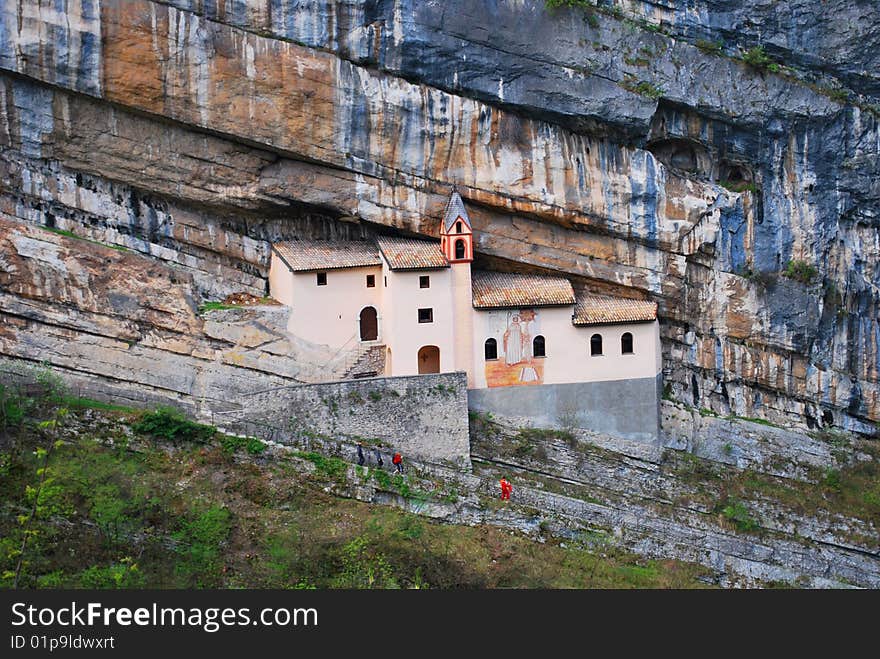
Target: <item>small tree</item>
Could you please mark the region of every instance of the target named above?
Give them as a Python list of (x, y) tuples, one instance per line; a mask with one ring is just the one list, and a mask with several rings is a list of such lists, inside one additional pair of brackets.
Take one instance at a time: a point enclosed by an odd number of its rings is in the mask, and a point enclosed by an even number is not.
[(742, 60), (748, 65), (760, 71), (768, 71), (772, 73), (777, 73), (780, 69), (779, 65), (770, 58), (765, 51), (763, 46), (759, 45), (744, 52)]
[(34, 526), (38, 518), (48, 516), (56, 512), (56, 503), (58, 488), (53, 486), (53, 480), (50, 474), (50, 461), (54, 450), (64, 443), (56, 437), (61, 421), (67, 414), (67, 409), (58, 407), (51, 419), (38, 423), (38, 428), (46, 439), (46, 448), (40, 447), (35, 451), (38, 465), (35, 473), (37, 480), (35, 485), (26, 487), (26, 498), (30, 506), (30, 513), (18, 516), (18, 520), (22, 528), (22, 539), (18, 554), (13, 580), (13, 588), (19, 588), (23, 570), (27, 563), (26, 559), (29, 541), (40, 533)]

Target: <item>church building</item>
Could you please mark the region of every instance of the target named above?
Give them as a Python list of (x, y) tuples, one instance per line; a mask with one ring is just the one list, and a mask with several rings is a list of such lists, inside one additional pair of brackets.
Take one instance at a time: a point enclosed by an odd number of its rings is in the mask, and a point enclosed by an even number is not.
[(440, 225), (440, 240), (382, 236), (370, 241), (290, 241), (273, 244), (270, 272), (270, 294), (291, 309), (288, 330), (298, 344), (325, 351), (342, 370), (325, 370), (326, 380), (376, 376), (405, 376), (454, 371), (467, 372), (469, 408), (542, 427), (580, 427), (651, 442), (658, 438), (661, 358), (656, 302), (577, 292), (565, 277), (473, 270), (475, 235), (460, 195), (453, 191)]

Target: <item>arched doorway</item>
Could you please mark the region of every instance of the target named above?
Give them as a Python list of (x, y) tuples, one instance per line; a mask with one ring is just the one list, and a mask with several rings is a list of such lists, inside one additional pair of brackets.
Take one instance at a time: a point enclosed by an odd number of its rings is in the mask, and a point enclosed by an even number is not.
[(418, 374), (440, 373), (440, 352), (438, 346), (424, 346), (418, 350)]
[(360, 315), (360, 341), (373, 341), (378, 339), (378, 327), (377, 312), (374, 307), (368, 306), (361, 310)]

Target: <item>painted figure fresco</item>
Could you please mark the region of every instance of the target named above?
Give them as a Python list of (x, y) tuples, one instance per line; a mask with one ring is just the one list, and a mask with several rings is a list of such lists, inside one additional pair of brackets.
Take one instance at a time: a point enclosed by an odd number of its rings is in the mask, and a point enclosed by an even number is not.
[(499, 353), (497, 359), (486, 360), (485, 369), (488, 387), (540, 384), (543, 379), (543, 363), (541, 359), (535, 359), (533, 355), (533, 338), (540, 334), (538, 313), (532, 309), (509, 310), (500, 314), (493, 314), (492, 334), (500, 334), (498, 342)]

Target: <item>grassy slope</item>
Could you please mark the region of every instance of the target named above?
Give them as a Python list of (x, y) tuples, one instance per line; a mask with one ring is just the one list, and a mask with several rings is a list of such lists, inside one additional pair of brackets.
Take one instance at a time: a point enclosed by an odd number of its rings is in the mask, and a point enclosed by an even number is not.
[[(24, 529), (35, 531), (28, 543), (20, 585), (27, 587), (405, 587), (473, 588), (516, 587), (699, 587), (703, 568), (675, 561), (647, 561), (609, 548), (600, 554), (552, 542), (540, 543), (513, 532), (490, 526), (471, 527), (440, 524), (399, 510), (331, 496), (323, 491), (326, 479), (319, 470), (307, 476), (295, 459), (262, 458), (258, 447), (231, 443), (220, 436), (194, 441), (161, 442), (126, 430), (139, 414), (110, 409), (84, 411), (68, 404), (71, 411), (57, 429), (35, 427), (32, 421), (0, 448), (0, 587), (11, 587)], [(28, 522), (38, 470), (44, 463), (33, 451), (39, 446), (49, 447), (59, 435), (67, 440), (50, 453), (34, 521)]]

